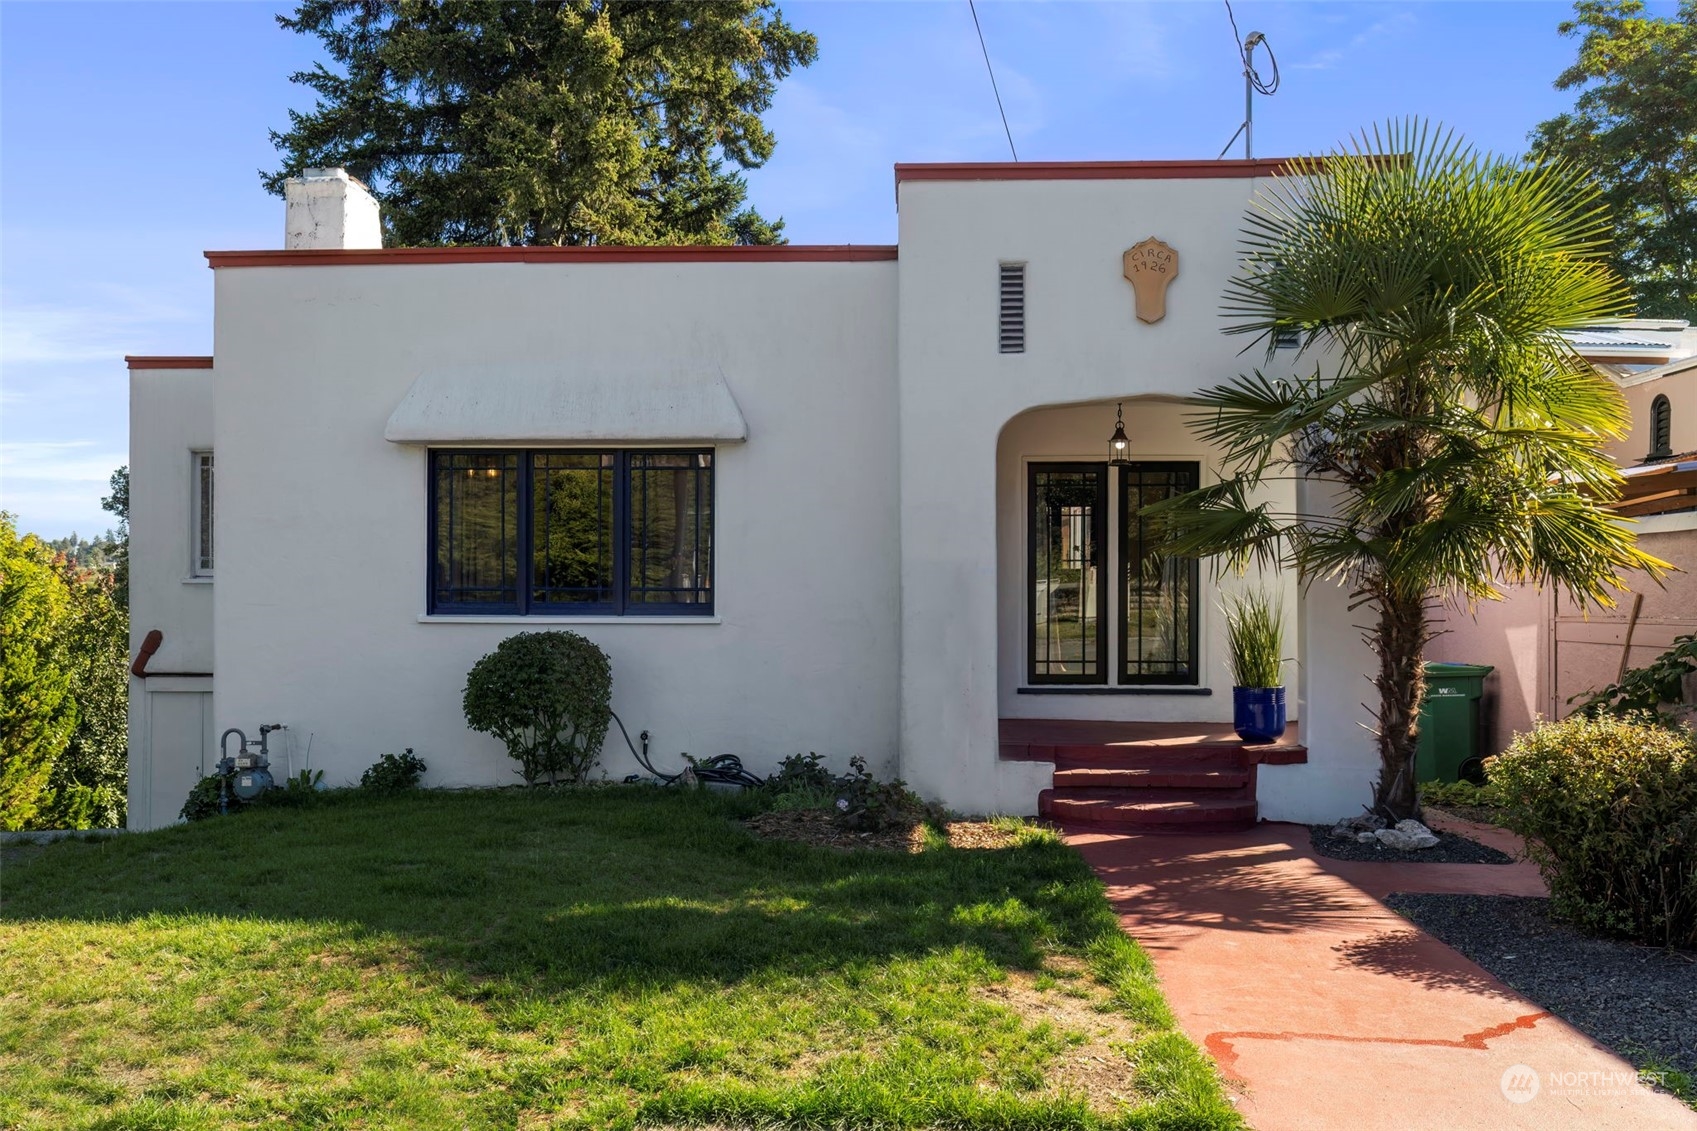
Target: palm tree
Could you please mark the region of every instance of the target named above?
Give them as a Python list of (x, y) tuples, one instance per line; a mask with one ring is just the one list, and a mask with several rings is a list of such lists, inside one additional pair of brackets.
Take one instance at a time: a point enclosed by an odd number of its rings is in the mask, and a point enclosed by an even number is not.
[[(1376, 655), (1376, 731), (1381, 763), (1373, 808), (1390, 821), (1419, 815), (1413, 755), (1434, 601), (1462, 605), (1502, 597), (1502, 585), (1548, 585), (1579, 603), (1609, 606), (1626, 570), (1644, 570), (1658, 579), (1670, 566), (1638, 549), (1632, 532), (1608, 507), (1619, 496), (1620, 474), (1598, 444), (1624, 435), (1629, 416), (1618, 388), (1577, 355), (1561, 332), (1626, 314), (1631, 299), (1605, 263), (1610, 222), (1584, 172), (1560, 162), (1526, 163), (1479, 153), (1451, 134), (1411, 120), (1362, 135), (1328, 157), (1305, 160), (1258, 195), (1246, 219), (1241, 271), (1226, 287), (1227, 330), (1272, 346), (1295, 330), (1313, 371), (1287, 380), (1253, 372), (1198, 394), (1193, 426), (1224, 453), (1222, 480), (1143, 512), (1159, 521), (1170, 552), (1297, 569), (1305, 585), (1324, 579), (1349, 586), (1354, 608), (1370, 610), (1364, 638)], [(1304, 479), (1329, 501), (1285, 513), (1254, 499), (1256, 487), (1279, 480)]]

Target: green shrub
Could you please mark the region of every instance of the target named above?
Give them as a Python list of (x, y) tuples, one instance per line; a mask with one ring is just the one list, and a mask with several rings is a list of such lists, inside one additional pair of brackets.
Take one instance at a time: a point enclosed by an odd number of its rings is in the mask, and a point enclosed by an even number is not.
[(1504, 824), (1526, 838), (1528, 853), (1545, 874), (1557, 913), (1588, 929), (1627, 936), (1652, 945), (1697, 947), (1697, 747), (1689, 730), (1671, 730), (1646, 713), (1624, 716), (1573, 717), (1518, 736), (1504, 754), (1486, 761), (1486, 772), (1501, 801)]
[(1494, 783), (1477, 784), (1464, 780), (1453, 782), (1434, 781), (1420, 783), (1419, 790), (1422, 803), (1445, 808), (1459, 806), (1489, 808), (1498, 808), (1502, 803), (1500, 790)]
[(182, 819), (192, 822), (218, 816), (222, 813), (232, 813), (240, 811), (247, 804), (228, 789), (229, 778), (215, 773), (200, 778), (193, 786), (179, 814)]
[(1677, 727), (1680, 723), (1659, 711), (1663, 705), (1682, 703), (1684, 677), (1697, 670), (1697, 634), (1687, 634), (1676, 638), (1670, 648), (1643, 667), (1630, 670), (1618, 681), (1593, 694), (1576, 708), (1579, 713), (1591, 716), (1606, 714), (1624, 715), (1636, 712), (1655, 712), (1655, 722)]
[(920, 822), (941, 824), (946, 817), (941, 808), (926, 802), (907, 787), (901, 778), (882, 783), (867, 770), (864, 758), (857, 756), (850, 759), (851, 772), (838, 779), (836, 805), (839, 823), (850, 829), (866, 831), (906, 828)]
[(575, 632), (557, 631), (519, 633), (506, 639), (474, 665), (469, 674), (462, 704), (470, 728), (498, 737), (521, 767), (519, 771), (529, 785), (543, 779), (581, 783), (597, 759), (610, 722), (611, 668), (602, 649)]
[(360, 782), (360, 788), (372, 793), (393, 793), (415, 788), (427, 769), (426, 763), (414, 754), (412, 748), (406, 748), (402, 754), (386, 753), (375, 763), (363, 772)]
[(761, 788), (766, 792), (776, 795), (799, 793), (815, 794), (833, 792), (838, 779), (824, 763), (822, 757), (816, 753), (810, 753), (804, 756), (798, 753), (784, 758), (775, 772), (767, 777)]

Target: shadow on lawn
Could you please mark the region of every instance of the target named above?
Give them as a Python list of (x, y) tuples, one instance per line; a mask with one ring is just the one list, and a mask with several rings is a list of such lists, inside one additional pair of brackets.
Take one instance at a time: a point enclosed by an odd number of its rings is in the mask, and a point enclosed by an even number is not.
[(509, 979), (543, 991), (668, 986), (682, 981), (728, 984), (771, 974), (803, 975), (963, 946), (1002, 966), (1035, 967), (1046, 943), (1078, 949), (1117, 927), (1086, 864), (1058, 842), (1040, 840), (993, 851), (936, 850), (916, 855), (851, 853), (758, 841), (734, 822), (751, 808), (739, 798), (619, 789), (535, 794), (512, 791), (416, 795), (390, 800), (349, 799), (305, 812), (268, 810), (90, 845), (63, 845), (7, 876), (0, 916), (7, 920), (135, 920), (154, 915), (191, 915), (313, 924), (332, 937), (391, 936), (424, 964), (480, 980)]

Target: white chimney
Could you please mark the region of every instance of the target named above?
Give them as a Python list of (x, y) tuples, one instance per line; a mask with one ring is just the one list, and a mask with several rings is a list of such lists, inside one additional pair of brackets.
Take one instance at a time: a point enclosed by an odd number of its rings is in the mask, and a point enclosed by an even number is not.
[(379, 204), (362, 183), (349, 175), (344, 168), (307, 168), (302, 176), (289, 178), (285, 183), (286, 217), (285, 250), (326, 249), (376, 249), (382, 246)]

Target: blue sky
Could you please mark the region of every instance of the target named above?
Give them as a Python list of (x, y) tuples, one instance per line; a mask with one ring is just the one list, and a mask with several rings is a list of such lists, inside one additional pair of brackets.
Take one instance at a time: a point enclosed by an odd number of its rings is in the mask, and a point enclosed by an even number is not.
[[(256, 171), (274, 162), (267, 131), (307, 102), (286, 76), (316, 58), (316, 42), (277, 29), (268, 3), (4, 3), (0, 20), (0, 506), (46, 537), (101, 531), (111, 520), (98, 506), (111, 470), (127, 461), (127, 377), (123, 353), (212, 353), (212, 278), (202, 250), (280, 247), (283, 205), (260, 189)], [(749, 175), (752, 199), (768, 215), (784, 215), (794, 242), (894, 242), (893, 161), (1007, 159), (1008, 152), (965, 0), (930, 3), (783, 3), (788, 19), (820, 37), (820, 61), (785, 82), (768, 119), (780, 140), (773, 161)], [(1571, 8), (1562, 2), (1276, 3), (1236, 3), (1239, 28), (1266, 32), (1284, 70), (1279, 94), (1257, 101), (1257, 156), (1319, 151), (1372, 121), (1413, 113), (1444, 121), (1484, 148), (1520, 152), (1530, 129), (1571, 102), (1550, 84), (1576, 51), (1555, 29)], [(978, 7), (1020, 157), (1030, 159), (1213, 158), (1241, 120), (1242, 88), (1230, 27), (1220, 1), (1091, 4), (983, 1)]]

